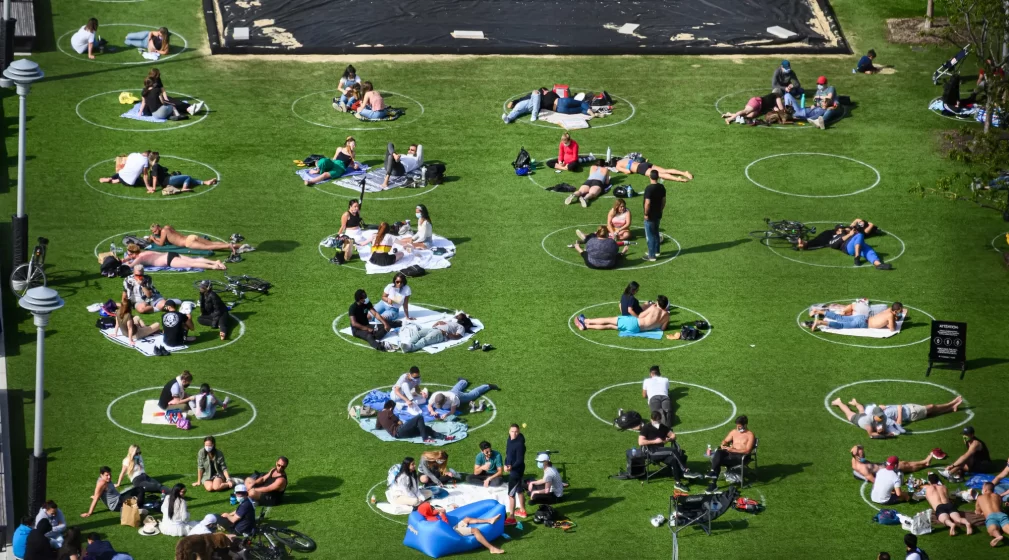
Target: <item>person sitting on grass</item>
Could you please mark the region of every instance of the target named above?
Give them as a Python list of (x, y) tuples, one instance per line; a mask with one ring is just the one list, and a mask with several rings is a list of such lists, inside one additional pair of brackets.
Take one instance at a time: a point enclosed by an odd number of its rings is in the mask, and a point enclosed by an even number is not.
[(192, 374), (188, 370), (184, 370), (179, 376), (165, 384), (159, 397), (158, 406), (161, 410), (178, 409), (187, 403), (195, 399), (196, 396), (186, 396), (186, 388), (191, 385), (193, 378)]
[(462, 338), (474, 328), (472, 321), (465, 313), (460, 312), (451, 319), (444, 321), (435, 322), (431, 327), (424, 327), (416, 323), (410, 323), (400, 328), (398, 348), (395, 343), (389, 346), (389, 350), (398, 349), (406, 353), (415, 352), (427, 346), (441, 343), (450, 340), (457, 340)]
[(638, 174), (649, 178), (650, 171), (654, 171), (658, 173), (658, 179), (681, 182), (686, 182), (693, 179), (692, 173), (686, 171), (682, 171), (675, 169), (661, 167), (650, 162), (638, 154), (634, 157), (628, 156), (618, 159), (613, 168), (616, 172), (627, 174)]
[(137, 181), (142, 180), (144, 186), (149, 193), (152, 188), (152, 178), (150, 172), (150, 161), (152, 152), (148, 151), (132, 153), (115, 157), (115, 173), (108, 177), (100, 177), (98, 182), (109, 184), (121, 184), (131, 187), (138, 186)]
[(620, 256), (626, 255), (628, 247), (618, 248), (618, 242), (609, 236), (606, 226), (599, 226), (594, 234), (587, 236), (578, 229), (576, 233), (581, 241), (585, 243), (584, 249), (578, 241), (570, 246), (580, 255), (588, 268), (593, 269), (612, 269), (616, 267)]
[(756, 438), (753, 432), (748, 429), (748, 416), (742, 415), (735, 419), (735, 426), (721, 442), (719, 448), (715, 450), (711, 456), (711, 469), (705, 476), (710, 481), (706, 491), (711, 492), (717, 488), (717, 480), (723, 466), (731, 468), (740, 465), (756, 446)]
[(985, 523), (988, 534), (993, 537), (990, 543), (991, 548), (997, 546), (1009, 533), (1009, 516), (1001, 510), (1002, 505), (998, 495), (994, 493), (994, 486), (990, 481), (983, 484), (981, 493), (976, 500), (975, 513), (981, 515), (985, 515)]
[[(864, 449), (862, 445), (855, 445), (851, 450), (851, 460), (852, 474), (857, 479), (866, 481), (871, 483), (875, 481), (875, 476), (879, 469), (884, 468), (884, 463), (875, 463), (870, 461), (866, 458)], [(930, 467), (932, 460), (943, 460), (948, 456), (939, 448), (934, 448), (924, 460), (916, 461), (900, 461), (898, 467), (898, 471), (905, 473), (917, 472)]]
[(419, 169), (423, 164), (423, 146), (416, 144), (412, 144), (409, 146), (406, 154), (400, 154), (395, 152), (395, 148), (393, 143), (389, 141), (385, 157), (385, 177), (381, 186), (383, 190), (388, 188), (391, 177), (401, 177), (406, 176)]
[(910, 496), (903, 486), (901, 474), (898, 469), (899, 467), (899, 459), (895, 456), (891, 456), (887, 458), (884, 469), (877, 471), (870, 494), (871, 502), (882, 505), (893, 505), (909, 501)]
[(643, 311), (643, 307), (638, 300), (636, 296), (640, 288), (639, 284), (635, 281), (631, 281), (625, 288), (621, 296), (619, 305), (620, 315), (630, 315), (636, 317)]
[(400, 465), (399, 470), (387, 492), (387, 498), (391, 504), (417, 507), (433, 496), (432, 491), (421, 487), (414, 457), (405, 457)]
[(790, 92), (796, 95), (800, 95), (803, 91), (798, 78), (791, 68), (789, 60), (782, 60), (780, 66), (776, 68), (772, 76), (772, 91), (779, 97), (783, 96), (786, 92)]
[(458, 478), (451, 469), (447, 467), (448, 454), (444, 451), (438, 450), (436, 451), (427, 451), (422, 454), (421, 460), (417, 467), (420, 476), (419, 480), (423, 485), (430, 486), (444, 487), (446, 483), (453, 482)]
[(161, 508), (162, 518), (160, 529), (162, 533), (169, 536), (184, 537), (188, 535), (191, 528), (196, 525), (196, 522), (191, 522), (185, 498), (186, 490), (185, 484), (178, 483), (171, 490), (162, 502)]
[(631, 233), (632, 219), (631, 213), (627, 207), (625, 199), (621, 198), (616, 198), (612, 207), (608, 213), (606, 226), (609, 237), (617, 241), (625, 241), (629, 240), (633, 237)]
[(222, 513), (219, 520), (219, 525), (225, 528), (229, 536), (250, 536), (254, 534), (256, 524), (255, 505), (253, 501), (249, 498), (247, 489), (244, 484), (239, 484), (234, 486), (234, 494), (238, 505), (235, 511)]
[(160, 332), (160, 323), (155, 322), (148, 326), (144, 323), (140, 317), (135, 317), (132, 312), (133, 306), (126, 292), (123, 291), (120, 304), (116, 311), (116, 319), (115, 336), (123, 335), (128, 337), (131, 346), (135, 346), (136, 340), (143, 339)]
[(163, 339), (165, 346), (174, 347), (178, 347), (183, 346), (187, 343), (196, 341), (196, 337), (188, 335), (188, 333), (195, 330), (191, 316), (179, 311), (180, 303), (177, 299), (166, 300), (161, 321), (163, 332)]
[(210, 280), (204, 280), (199, 283), (198, 288), (200, 294), (199, 299), (199, 306), (202, 314), (197, 318), (198, 323), (204, 326), (219, 329), (219, 336), (222, 341), (226, 339), (228, 334), (230, 310), (224, 303), (219, 294), (213, 291)]
[(380, 92), (376, 90), (370, 81), (364, 81), (361, 88), (362, 93), (361, 106), (358, 111), (358, 115), (370, 120), (378, 120), (385, 119), (388, 115), (388, 111), (383, 98)]
[(162, 56), (167, 55), (170, 49), (170, 32), (165, 26), (152, 31), (140, 31), (127, 34), (124, 40), (126, 46), (138, 48), (139, 50), (151, 53), (157, 53)]
[[(390, 231), (391, 228), (387, 222), (381, 222), (376, 232), (369, 243), (371, 247), (371, 255), (368, 262), (378, 266), (391, 266), (403, 258), (404, 255), (412, 251), (412, 246), (397, 247), (395, 236)], [(407, 249), (404, 251), (399, 249)]]
[(96, 18), (90, 18), (87, 23), (71, 36), (70, 43), (73, 50), (79, 54), (84, 54), (86, 51), (89, 59), (93, 60), (96, 53), (104, 52), (104, 48), (107, 42), (99, 37), (97, 33), (99, 23)]
[(569, 133), (566, 132), (562, 134), (559, 146), (558, 158), (548, 159), (545, 163), (546, 167), (552, 169), (560, 171), (569, 171), (576, 172), (580, 171), (579, 144), (572, 139)]
[(239, 248), (238, 242), (244, 240), (243, 236), (237, 233), (231, 235), (232, 242), (214, 241), (197, 234), (182, 235), (172, 225), (155, 223), (150, 226), (151, 235), (147, 237), (152, 244), (162, 247), (167, 244), (190, 249), (211, 251), (224, 250), (230, 251), (233, 256)]
[(848, 305), (839, 311), (835, 311), (825, 308), (811, 307), (810, 312), (810, 317), (814, 317), (814, 321), (808, 321), (804, 324), (810, 327), (811, 331), (815, 331), (821, 326), (826, 326), (833, 329), (843, 329), (860, 328), (881, 329), (886, 328), (892, 331), (896, 330), (896, 322), (907, 318), (907, 311), (900, 302), (894, 302), (886, 310), (871, 315), (868, 300), (862, 299)]
[(927, 475), (927, 482), (924, 486), (926, 499), (932, 507), (939, 522), (949, 527), (950, 536), (956, 536), (956, 524), (963, 524), (966, 528), (966, 535), (973, 534), (973, 528), (971, 523), (967, 521), (950, 501), (948, 489), (940, 483), (938, 475), (933, 472)]
[(808, 108), (803, 107), (790, 95), (786, 95), (785, 104), (794, 108), (793, 118), (798, 119), (804, 119), (821, 129), (825, 129), (827, 125), (843, 116), (843, 109), (839, 103), (836, 90), (833, 86), (829, 86), (825, 76), (820, 76), (817, 81), (817, 90), (813, 100), (813, 104)]
[[(99, 500), (106, 505), (110, 512), (120, 512), (124, 502), (130, 498), (137, 498), (138, 504), (144, 504), (144, 488), (137, 486), (127, 491), (120, 493), (111, 481), (112, 476), (110, 467), (102, 465), (88, 511), (79, 515), (83, 518), (90, 517), (94, 512), (95, 506)], [(49, 525), (48, 519), (39, 522), (36, 527), (42, 524)]]
[(208, 383), (201, 384), (199, 393), (189, 401), (189, 406), (194, 416), (198, 419), (212, 419), (216, 412), (217, 408), (226, 409), (230, 401), (230, 397), (226, 397), (223, 401), (219, 401)]
[[(503, 550), (491, 544), (483, 535), (475, 525), (482, 524), (492, 525), (496, 523), (500, 517), (500, 513), (492, 518), (485, 519), (465, 517), (458, 522), (453, 528), (454, 531), (463, 536), (472, 536), (483, 546), (488, 549), (491, 554), (504, 554)], [(433, 506), (428, 502), (424, 502), (417, 508), (417, 512), (421, 514), (427, 522), (436, 522), (441, 521), (447, 524), (448, 520), (444, 508)]]
[(781, 94), (773, 93), (762, 96), (751, 97), (743, 108), (735, 113), (727, 112), (721, 115), (727, 125), (737, 122), (741, 124), (756, 119), (765, 113), (775, 110), (784, 111), (785, 106)]
[(532, 480), (527, 483), (527, 489), (529, 493), (529, 504), (553, 504), (562, 501), (564, 490), (564, 483), (559, 473), (550, 460), (549, 454), (545, 453), (541, 453), (536, 456), (537, 463), (543, 470), (543, 477), (537, 480)]
[(405, 235), (396, 240), (396, 243), (405, 247), (408, 245), (418, 249), (425, 249), (430, 248), (433, 242), (433, 223), (428, 210), (424, 204), (418, 204), (415, 208), (415, 217), (417, 220), (417, 227), (416, 231)]
[(15, 558), (24, 560), (26, 551), (28, 537), (35, 525), (35, 521), (33, 517), (29, 515), (24, 515), (21, 519), (20, 524), (15, 530), (12, 537), (11, 546), (11, 550)]
[(873, 248), (865, 242), (865, 238), (879, 230), (874, 224), (860, 219), (855, 219), (849, 227), (838, 224), (833, 230), (825, 230), (810, 241), (797, 237), (795, 244), (797, 250), (814, 250), (829, 247), (840, 251), (854, 258), (854, 264), (859, 267), (864, 260), (872, 263), (877, 270), (889, 270), (893, 267), (888, 263), (884, 263)]
[(207, 435), (204, 439), (204, 443), (197, 456), (198, 472), (196, 481), (191, 484), (195, 487), (202, 485), (206, 491), (211, 492), (226, 491), (234, 488), (235, 484), (228, 471), (224, 455), (216, 446), (216, 437)]
[(140, 265), (154, 267), (212, 269), (217, 270), (226, 270), (227, 266), (220, 260), (212, 260), (202, 257), (195, 257), (187, 255), (182, 255), (176, 252), (143, 251), (138, 245), (132, 243), (127, 245), (126, 252), (121, 262), (127, 266)]
[(336, 253), (329, 261), (334, 264), (341, 265), (349, 262), (353, 255), (354, 250), (359, 241), (363, 243), (362, 237), (364, 224), (360, 214), (361, 200), (353, 199), (348, 202), (348, 210), (342, 214), (340, 229), (334, 237), (338, 240), (336, 244)]
[(27, 534), (25, 545), (25, 560), (57, 560), (57, 551), (52, 546), (50, 539), (45, 536), (51, 529), (51, 525), (48, 519), (43, 519), (37, 523), (33, 529)]
[(414, 317), (409, 316), (409, 301), (412, 291), (408, 284), (408, 280), (405, 274), (401, 272), (396, 272), (391, 283), (384, 288), (382, 294), (381, 299), (374, 307), (376, 312), (391, 323), (400, 320), (401, 308), (403, 318), (412, 321)]
[(360, 165), (355, 161), (356, 147), (356, 141), (353, 136), (348, 136), (345, 141), (345, 144), (337, 149), (333, 158), (321, 158), (316, 162), (316, 166), (309, 171), (309, 174), (315, 176), (304, 181), (305, 186), (310, 186), (333, 179), (337, 179), (343, 176), (349, 170), (359, 169)]
[(904, 540), (906, 552), (905, 560), (929, 560), (927, 553), (917, 546), (917, 536), (911, 533), (909, 533), (904, 535)]
[(334, 101), (334, 105), (336, 109), (342, 112), (347, 112), (360, 97), (355, 91), (354, 86), (358, 86), (357, 90), (359, 93), (361, 80), (357, 74), (354, 65), (348, 65), (344, 71), (338, 83), (338, 89), (341, 93), (340, 97)]
[(944, 476), (952, 478), (979, 473), (988, 473), (997, 469), (997, 465), (992, 462), (989, 450), (985, 442), (976, 437), (973, 426), (966, 426), (962, 431), (963, 440), (967, 448), (965, 452), (959, 457), (947, 469), (939, 472)]
[(430, 427), (426, 425), (422, 412), (415, 406), (411, 405), (407, 410), (412, 409), (417, 413), (405, 423), (400, 420), (395, 411), (396, 403), (390, 400), (385, 403), (383, 410), (379, 412), (376, 418), (377, 427), (384, 429), (391, 436), (396, 439), (410, 439), (420, 437), (424, 443), (432, 443), (440, 439), (446, 441), (454, 441), (455, 436), (444, 436)]
[(51, 540), (54, 548), (58, 548), (60, 544), (65, 531), (67, 530), (67, 523), (64, 515), (55, 502), (51, 500), (47, 500), (40, 508), (35, 518), (35, 524), (44, 519), (49, 519), (52, 529), (44, 535)]
[[(455, 414), (459, 407), (477, 400), (489, 391), (500, 391), (499, 387), (494, 384), (482, 384), (471, 390), (465, 391), (470, 381), (460, 377), (458, 381), (449, 391), (436, 391), (430, 397), (427, 405), (428, 413), (437, 418), (444, 419)], [(436, 411), (440, 409), (448, 409), (448, 413), (440, 414)]]
[(264, 506), (275, 506), (282, 503), (288, 484), (288, 478), (286, 470), (290, 461), (284, 456), (280, 456), (272, 469), (265, 474), (256, 473), (245, 479), (245, 484), (248, 490), (249, 497), (258, 504)]
[[(359, 289), (355, 292), (354, 301), (348, 311), (352, 335), (357, 338), (362, 339), (378, 351), (386, 351), (389, 346), (381, 341), (391, 329), (389, 322), (378, 313), (370, 302), (364, 289)], [(381, 324), (375, 326), (371, 325), (369, 316)]]
[(144, 463), (139, 446), (135, 445), (131, 445), (126, 456), (122, 461), (122, 468), (115, 484), (116, 488), (120, 486), (125, 475), (132, 485), (132, 486), (141, 488), (145, 491), (155, 494), (166, 494), (169, 488), (150, 476), (146, 472)]
[[(641, 425), (639, 430), (638, 445), (650, 453), (653, 461), (660, 461), (669, 467), (674, 480), (674, 489), (681, 492), (690, 492), (682, 481), (684, 474), (684, 466), (681, 462), (682, 453), (676, 440), (676, 435), (670, 427), (661, 423), (662, 415), (661, 411), (655, 410), (650, 413), (650, 421)], [(672, 443), (671, 448), (666, 448), (665, 443)]]
[(624, 315), (617, 317), (586, 319), (584, 315), (580, 315), (574, 320), (579, 330), (617, 330), (621, 332), (634, 333), (650, 331), (662, 331), (666, 329), (669, 323), (668, 300), (663, 294), (656, 297), (656, 304), (646, 308), (636, 317), (632, 315)]
[(390, 395), (391, 401), (400, 406), (406, 406), (412, 404), (418, 404), (424, 401), (425, 396), (421, 394), (420, 387), (422, 383), (420, 370), (418, 366), (411, 366), (408, 372), (401, 375), (393, 386)]
[(869, 74), (874, 74), (880, 71), (880, 68), (874, 67), (873, 62), (877, 55), (873, 49), (870, 49), (866, 54), (860, 58), (854, 71), (854, 73)]
[(62, 545), (57, 548), (56, 555), (57, 560), (81, 560), (82, 538), (81, 533), (81, 529), (77, 527), (70, 527), (66, 532), (65, 536), (62, 540)]
[(583, 184), (574, 192), (565, 198), (564, 205), (570, 205), (577, 199), (582, 207), (587, 207), (590, 202), (603, 194), (610, 187), (611, 183), (609, 172), (605, 162), (601, 159), (597, 159), (591, 167), (589, 175)]
[(491, 444), (486, 441), (482, 441), (479, 445), (480, 452), (476, 455), (473, 474), (466, 476), (466, 483), (476, 485), (481, 484), (485, 487), (497, 487), (502, 484), (503, 466), (503, 461), (500, 453), (492, 448)]
[[(138, 113), (144, 116), (175, 121), (182, 120), (189, 117), (184, 117), (175, 104), (165, 102), (162, 92), (162, 88), (157, 86), (151, 78), (147, 78), (144, 82), (144, 86), (141, 92), (141, 98), (140, 107)], [(197, 105), (187, 105), (186, 109), (187, 115), (194, 115)], [(148, 192), (152, 192), (149, 188)]]

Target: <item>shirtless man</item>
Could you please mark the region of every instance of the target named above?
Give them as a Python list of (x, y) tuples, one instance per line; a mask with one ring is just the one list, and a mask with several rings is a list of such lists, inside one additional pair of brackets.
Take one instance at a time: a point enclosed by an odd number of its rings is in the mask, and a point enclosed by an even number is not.
[[(864, 449), (862, 445), (855, 445), (851, 450), (851, 464), (853, 476), (857, 479), (864, 480), (871, 483), (875, 481), (875, 475), (878, 470), (883, 467), (883, 463), (873, 463), (866, 458)], [(918, 461), (899, 461), (898, 470), (903, 473), (908, 473), (917, 472), (929, 468), (932, 459), (941, 460), (946, 458), (946, 454), (939, 448), (934, 448), (924, 460)]]
[(947, 488), (939, 483), (939, 477), (934, 473), (929, 473), (927, 477), (928, 483), (924, 486), (926, 499), (932, 507), (939, 522), (949, 527), (950, 536), (956, 536), (956, 525), (961, 524), (965, 526), (967, 535), (973, 534), (973, 527), (957, 510), (957, 509), (950, 501)]
[[(886, 424), (885, 431), (892, 435), (899, 435), (905, 433), (904, 425), (913, 422), (951, 412), (956, 412), (962, 401), (962, 396), (958, 396), (948, 403), (942, 404), (928, 404), (924, 405), (914, 404), (869, 406), (873, 408), (877, 408), (883, 410), (883, 417), (874, 417), (875, 421)], [(848, 402), (862, 412), (863, 408), (855, 398)]]
[(582, 314), (576, 318), (575, 323), (579, 330), (618, 330), (622, 332), (634, 333), (657, 330), (665, 330), (669, 324), (668, 300), (666, 296), (660, 295), (656, 299), (656, 305), (649, 306), (636, 317), (629, 315), (605, 318), (588, 319)]
[(647, 161), (641, 162), (637, 162), (632, 159), (626, 157), (618, 160), (612, 169), (619, 173), (630, 174), (638, 174), (647, 177), (651, 170), (657, 171), (660, 179), (671, 181), (684, 182), (694, 179), (691, 173), (670, 168), (664, 168)]
[(1002, 533), (1009, 535), (1009, 517), (1001, 511), (1001, 501), (996, 493), (994, 493), (994, 486), (990, 481), (983, 485), (981, 495), (976, 499), (975, 513), (985, 515), (985, 523), (988, 534), (993, 537), (990, 546), (995, 547), (1002, 541), (1004, 537)]
[[(236, 243), (212, 241), (196, 234), (192, 234), (185, 236), (180, 233), (171, 225), (162, 225), (155, 223), (150, 226), (151, 234), (150, 241), (159, 246), (163, 246), (169, 244), (192, 249), (216, 251), (217, 250), (229, 250), (234, 256), (238, 247)], [(238, 234), (231, 236), (234, 238), (241, 238)]]
[(868, 300), (861, 299), (845, 307), (839, 312), (832, 311), (828, 309), (812, 307), (810, 311), (810, 317), (815, 317), (814, 321), (806, 323), (814, 331), (821, 326), (837, 329), (858, 328), (867, 328), (878, 329), (887, 328), (891, 331), (895, 331), (897, 319), (907, 319), (907, 311), (900, 302), (895, 302), (887, 309), (870, 317), (870, 310)]
[(183, 255), (171, 251), (167, 252), (143, 251), (136, 244), (129, 244), (122, 260), (123, 264), (131, 266), (139, 264), (149, 267), (170, 267), (227, 270), (226, 265), (219, 260), (215, 261), (206, 258)]
[(705, 475), (709, 482), (706, 492), (711, 493), (717, 489), (717, 480), (723, 466), (731, 467), (740, 465), (744, 458), (753, 451), (756, 443), (755, 434), (748, 429), (748, 416), (742, 415), (735, 420), (735, 426), (721, 442), (720, 447), (711, 455), (711, 471)]

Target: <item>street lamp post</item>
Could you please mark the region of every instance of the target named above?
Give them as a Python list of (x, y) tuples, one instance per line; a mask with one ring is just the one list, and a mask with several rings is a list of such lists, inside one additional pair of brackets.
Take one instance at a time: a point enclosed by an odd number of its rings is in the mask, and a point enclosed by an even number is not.
[(7, 66), (0, 81), (0, 87), (16, 86), (16, 92), (19, 97), (18, 173), (17, 200), (17, 213), (12, 218), (13, 268), (27, 261), (28, 247), (28, 218), (25, 211), (25, 190), (24, 177), (26, 153), (26, 97), (30, 91), (32, 83), (43, 78), (44, 74), (36, 63), (26, 59), (20, 59)]
[(29, 289), (17, 304), (32, 313), (37, 332), (36, 378), (35, 397), (34, 448), (29, 463), (29, 488), (28, 503), (30, 512), (38, 511), (46, 499), (47, 458), (43, 445), (43, 425), (45, 330), (52, 312), (63, 307), (64, 302), (55, 290), (43, 286)]

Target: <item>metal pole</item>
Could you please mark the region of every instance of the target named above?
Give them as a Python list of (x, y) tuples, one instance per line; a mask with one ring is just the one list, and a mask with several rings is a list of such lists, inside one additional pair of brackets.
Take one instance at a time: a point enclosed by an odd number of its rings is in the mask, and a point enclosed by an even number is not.
[(19, 125), (18, 148), (18, 173), (17, 196), (17, 217), (22, 218), (25, 214), (25, 185), (24, 180), (26, 153), (26, 97), (29, 88), (25, 86), (22, 92), (22, 86), (18, 84), (19, 106)]
[(11, 0), (4, 0), (3, 5), (3, 20), (7, 20), (11, 19)]
[(37, 330), (36, 382), (35, 399), (34, 454), (35, 458), (41, 458), (44, 452), (43, 439), (43, 427), (44, 382), (45, 328), (48, 323), (49, 314), (34, 314)]

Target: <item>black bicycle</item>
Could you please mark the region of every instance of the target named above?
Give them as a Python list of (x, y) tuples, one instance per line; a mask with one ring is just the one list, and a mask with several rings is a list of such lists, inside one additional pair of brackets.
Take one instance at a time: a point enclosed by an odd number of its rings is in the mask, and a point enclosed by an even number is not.
[(19, 297), (23, 296), (28, 290), (32, 288), (46, 285), (46, 278), (44, 272), (45, 259), (49, 240), (44, 237), (39, 237), (38, 242), (33, 251), (29, 261), (20, 265), (13, 270), (10, 279), (11, 288)]
[(298, 552), (307, 553), (315, 551), (317, 546), (314, 540), (303, 533), (287, 528), (269, 524), (264, 520), (271, 508), (263, 507), (253, 535), (245, 541), (245, 550), (249, 559), (256, 560), (281, 560), (287, 557), (288, 549)]
[(750, 236), (755, 238), (764, 240), (775, 239), (785, 239), (794, 244), (799, 239), (804, 239), (810, 235), (815, 235), (816, 231), (816, 227), (810, 227), (801, 222), (788, 220), (772, 221), (768, 218), (765, 218), (766, 229), (751, 231)]
[[(242, 300), (247, 292), (254, 292), (266, 295), (272, 287), (271, 283), (265, 280), (247, 275), (235, 276), (225, 275), (226, 281), (214, 280), (209, 280), (212, 291), (219, 294), (231, 293), (238, 300)], [(194, 288), (198, 289), (202, 280), (194, 281)]]

